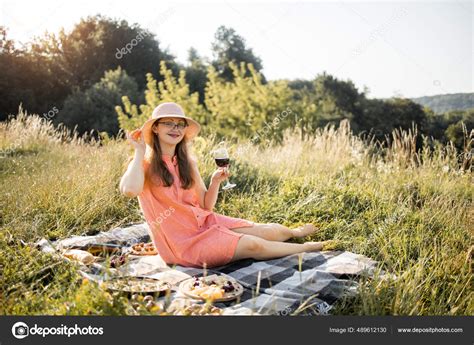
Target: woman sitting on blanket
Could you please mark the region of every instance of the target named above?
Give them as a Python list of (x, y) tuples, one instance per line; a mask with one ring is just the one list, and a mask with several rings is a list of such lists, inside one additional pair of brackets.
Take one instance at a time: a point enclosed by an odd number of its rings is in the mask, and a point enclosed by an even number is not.
[(199, 172), (196, 159), (190, 152), (191, 141), (199, 132), (200, 126), (196, 121), (185, 115), (183, 109), (177, 103), (167, 102), (155, 108), (149, 120), (140, 128), (128, 133), (127, 138), (134, 148), (134, 155), (120, 182), (120, 191), (127, 197), (138, 197), (140, 207), (149, 227), (151, 238), (160, 255), (167, 264), (174, 264), (196, 267), (215, 267), (243, 258), (270, 259), (307, 251), (320, 251), (325, 242), (308, 242), (301, 244), (283, 242), (293, 237), (304, 237), (316, 231), (313, 225), (309, 224), (293, 229), (274, 223), (262, 224), (243, 219), (226, 216), (213, 212), (217, 197), (220, 183), (230, 176), (227, 169), (219, 168), (213, 173), (207, 189)]

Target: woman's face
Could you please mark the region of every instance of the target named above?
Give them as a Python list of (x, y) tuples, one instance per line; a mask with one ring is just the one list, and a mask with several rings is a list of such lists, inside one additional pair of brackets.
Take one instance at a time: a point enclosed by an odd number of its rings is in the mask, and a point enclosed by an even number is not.
[(170, 145), (175, 145), (179, 143), (183, 139), (186, 132), (186, 127), (176, 126), (177, 125), (185, 125), (187, 124), (185, 120), (180, 118), (169, 117), (171, 118), (162, 118), (156, 121), (155, 122), (152, 127), (152, 131), (158, 135), (160, 142)]

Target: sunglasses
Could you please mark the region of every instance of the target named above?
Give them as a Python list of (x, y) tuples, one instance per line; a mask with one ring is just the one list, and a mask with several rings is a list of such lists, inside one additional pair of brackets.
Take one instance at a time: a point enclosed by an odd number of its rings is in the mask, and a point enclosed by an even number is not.
[(172, 121), (158, 121), (157, 123), (163, 125), (169, 129), (173, 129), (176, 128), (180, 130), (184, 130), (188, 125), (187, 123), (183, 122), (176, 123)]

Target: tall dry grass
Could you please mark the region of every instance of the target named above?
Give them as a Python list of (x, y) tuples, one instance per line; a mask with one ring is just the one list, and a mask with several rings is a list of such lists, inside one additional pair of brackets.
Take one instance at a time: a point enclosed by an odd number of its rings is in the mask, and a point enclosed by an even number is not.
[[(239, 187), (229, 193), (220, 193), (216, 212), (263, 222), (279, 222), (289, 226), (310, 222), (318, 224), (321, 229), (312, 239), (338, 239), (343, 249), (368, 256), (380, 262), (380, 267), (397, 279), (361, 278), (358, 296), (340, 300), (333, 311), (337, 314), (383, 315), (470, 315), (474, 312), (472, 283), (473, 195), (472, 167), (465, 160), (469, 152), (457, 152), (452, 145), (429, 145), (429, 138), (422, 138), (424, 143), (420, 150), (414, 150), (419, 135), (415, 129), (408, 131), (394, 131), (388, 144), (353, 136), (348, 121), (342, 121), (339, 127), (327, 126), (319, 130), (312, 139), (303, 141), (297, 133), (287, 132), (282, 145), (255, 146), (251, 141), (229, 144), (232, 153), (231, 178)], [(54, 128), (51, 123), (39, 117), (20, 112), (16, 118), (0, 125), (0, 185), (3, 191), (0, 201), (2, 212), (0, 220), (0, 263), (2, 270), (1, 299), (1, 314), (127, 314), (126, 301), (112, 298), (93, 286), (83, 284), (73, 267), (27, 246), (43, 236), (53, 239), (78, 234), (90, 234), (128, 223), (142, 221), (137, 201), (125, 198), (118, 192), (118, 183), (131, 148), (121, 139), (81, 137), (63, 128)], [(210, 152), (217, 143), (214, 136), (194, 141), (194, 150), (199, 159), (200, 172), (207, 183), (215, 167)]]

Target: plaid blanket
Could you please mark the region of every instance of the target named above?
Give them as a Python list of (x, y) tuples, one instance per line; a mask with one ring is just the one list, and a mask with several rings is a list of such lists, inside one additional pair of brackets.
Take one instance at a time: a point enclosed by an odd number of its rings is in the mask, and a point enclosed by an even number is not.
[[(346, 295), (356, 295), (358, 285), (357, 278), (363, 274), (373, 277), (378, 263), (366, 257), (345, 251), (327, 251), (296, 254), (271, 260), (263, 260), (245, 259), (222, 266), (206, 269), (178, 266), (169, 267), (158, 255), (141, 257), (131, 260), (116, 270), (119, 275), (138, 276), (156, 278), (169, 282), (173, 287), (171, 295), (160, 299), (167, 298), (175, 303), (189, 299), (177, 289), (180, 282), (191, 277), (198, 277), (215, 273), (228, 275), (244, 286), (244, 293), (237, 300), (226, 302), (215, 303), (216, 306), (224, 309), (224, 315), (290, 315), (294, 313), (301, 315), (328, 315), (335, 301)], [(150, 240), (146, 223), (141, 223), (118, 228), (92, 236), (76, 236), (53, 243), (43, 239), (36, 244), (44, 251), (54, 252), (74, 246), (98, 243), (108, 243), (119, 244), (125, 248), (137, 242), (146, 242)], [(91, 280), (98, 282), (108, 279), (110, 271), (97, 262), (89, 266), (83, 266), (80, 270), (81, 274)], [(385, 274), (380, 270), (379, 274)]]

